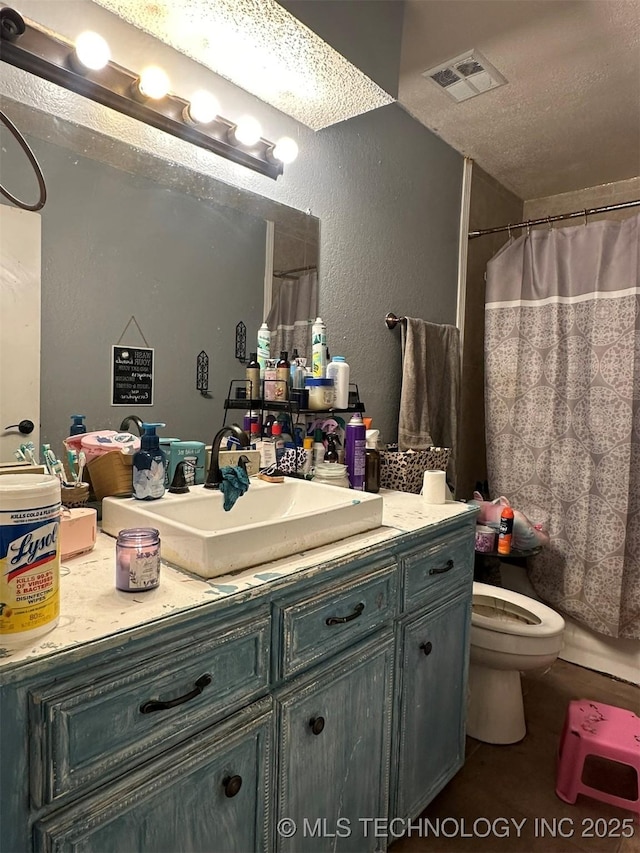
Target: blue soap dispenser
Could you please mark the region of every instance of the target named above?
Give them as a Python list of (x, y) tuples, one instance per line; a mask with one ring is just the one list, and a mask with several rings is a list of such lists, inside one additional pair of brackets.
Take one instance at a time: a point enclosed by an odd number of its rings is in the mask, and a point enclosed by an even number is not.
[(166, 427), (164, 423), (142, 423), (143, 431), (140, 450), (135, 453), (133, 459), (133, 496), (140, 500), (152, 500), (160, 498), (164, 495), (165, 487), (166, 456), (160, 447), (159, 437), (156, 433), (156, 428)]
[(74, 414), (70, 416), (72, 420), (72, 424), (70, 427), (69, 435), (73, 436), (81, 434), (85, 434), (87, 431), (85, 423), (84, 424), (85, 415), (78, 414)]

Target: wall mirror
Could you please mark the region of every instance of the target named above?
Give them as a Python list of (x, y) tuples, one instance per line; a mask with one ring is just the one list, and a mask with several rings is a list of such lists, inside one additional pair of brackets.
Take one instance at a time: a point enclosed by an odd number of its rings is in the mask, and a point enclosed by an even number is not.
[[(57, 445), (68, 432), (71, 413), (86, 414), (88, 429), (118, 428), (125, 415), (137, 414), (144, 420), (166, 422), (164, 435), (209, 442), (225, 418), (224, 403), (231, 380), (244, 377), (244, 366), (236, 357), (236, 325), (245, 323), (247, 356), (254, 349), (257, 330), (266, 314), (274, 274), (318, 265), (319, 219), (151, 155), (124, 143), (3, 97), (0, 106), (24, 135), (39, 160), (47, 183), (48, 199), (41, 213), (24, 215), (41, 217), (41, 440)], [(111, 347), (117, 344), (154, 348), (153, 405), (140, 408), (111, 406)], [(27, 160), (4, 128), (2, 132), (2, 182), (13, 194), (28, 201), (37, 199), (37, 185)], [(196, 390), (197, 356), (203, 350), (209, 357), (209, 384), (207, 397)], [(8, 399), (3, 398), (3, 417), (13, 418)], [(227, 416), (227, 423), (243, 415), (235, 411)], [(15, 422), (27, 415), (15, 411)]]

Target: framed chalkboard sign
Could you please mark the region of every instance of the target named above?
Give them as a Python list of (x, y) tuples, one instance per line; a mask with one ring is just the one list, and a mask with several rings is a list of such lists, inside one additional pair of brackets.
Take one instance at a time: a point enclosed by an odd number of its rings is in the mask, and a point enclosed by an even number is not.
[(118, 406), (153, 406), (153, 385), (154, 349), (113, 345), (112, 350), (111, 377), (111, 405)]

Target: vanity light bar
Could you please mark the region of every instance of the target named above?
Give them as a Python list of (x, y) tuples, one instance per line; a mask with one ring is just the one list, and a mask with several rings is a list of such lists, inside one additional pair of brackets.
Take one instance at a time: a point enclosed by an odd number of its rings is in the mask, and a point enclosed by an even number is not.
[(274, 179), (283, 173), (283, 163), (274, 157), (275, 144), (262, 138), (249, 147), (236, 142), (234, 134), (236, 124), (219, 115), (205, 127), (198, 127), (184, 118), (188, 115), (189, 102), (171, 93), (157, 100), (145, 100), (136, 95), (139, 75), (110, 61), (100, 70), (85, 69), (82, 74), (75, 58), (75, 47), (49, 34), (8, 7), (0, 8), (0, 59), (12, 65), (189, 142)]

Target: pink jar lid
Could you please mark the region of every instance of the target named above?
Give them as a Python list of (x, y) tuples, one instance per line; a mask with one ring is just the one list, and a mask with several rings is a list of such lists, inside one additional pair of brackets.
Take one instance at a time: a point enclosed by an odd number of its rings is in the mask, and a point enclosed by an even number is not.
[(87, 456), (88, 460), (112, 451), (123, 451), (129, 454), (133, 454), (140, 449), (140, 438), (130, 433), (119, 432), (112, 430), (103, 430), (85, 434), (81, 436), (81, 445)]

